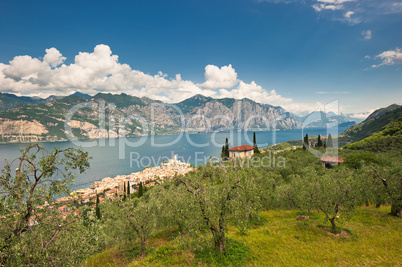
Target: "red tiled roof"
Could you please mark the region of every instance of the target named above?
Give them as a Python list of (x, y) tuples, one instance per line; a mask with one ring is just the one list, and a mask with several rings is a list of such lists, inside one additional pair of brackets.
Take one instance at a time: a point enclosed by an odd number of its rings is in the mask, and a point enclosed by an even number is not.
[(229, 151), (247, 151), (252, 150), (255, 148), (249, 145), (240, 145), (242, 146), (237, 146), (229, 149)]
[(320, 160), (323, 162), (331, 162), (342, 163), (344, 162), (344, 158), (336, 157), (325, 156)]

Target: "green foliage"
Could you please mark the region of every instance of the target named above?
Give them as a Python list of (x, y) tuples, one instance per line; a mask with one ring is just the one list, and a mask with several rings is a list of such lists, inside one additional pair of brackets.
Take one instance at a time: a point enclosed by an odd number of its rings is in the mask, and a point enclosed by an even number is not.
[(357, 189), (361, 187), (360, 181), (354, 177), (352, 172), (345, 168), (336, 168), (328, 171), (321, 175), (315, 170), (310, 168), (305, 168), (302, 174), (293, 176), (291, 182), (280, 191), (284, 201), (288, 201), (291, 206), (307, 211), (312, 210), (319, 210), (324, 213), (326, 217), (331, 223), (334, 231), (336, 227), (335, 222), (339, 216), (346, 217), (352, 214), (355, 209), (360, 203), (360, 195)]
[(358, 153), (354, 153), (347, 156), (344, 161), (344, 164), (350, 168), (358, 169), (362, 167), (364, 164), (377, 163), (378, 163), (378, 161), (375, 154), (370, 152), (362, 152)]
[(363, 150), (375, 152), (385, 152), (390, 150), (394, 150), (399, 151), (402, 149), (402, 117), (396, 120), (391, 122), (385, 126), (378, 132), (373, 133), (372, 135), (360, 141), (347, 145), (343, 148), (351, 150)]
[[(21, 156), (10, 163), (6, 163), (0, 177), (0, 208), (1, 212), (0, 221), (0, 265), (57, 265), (69, 263), (73, 263), (90, 251), (95, 251), (92, 247), (83, 249), (78, 255), (76, 248), (94, 241), (90, 234), (96, 226), (83, 220), (69, 216), (64, 220), (60, 217), (57, 208), (47, 208), (48, 204), (53, 204), (58, 196), (68, 194), (70, 185), (74, 182), (74, 176), (71, 171), (75, 169), (83, 173), (89, 166), (89, 158), (87, 153), (73, 148), (60, 149), (56, 148), (50, 153), (38, 144), (32, 144), (21, 150)], [(79, 229), (80, 233), (75, 231), (71, 235), (69, 231), (74, 228)], [(76, 255), (70, 259), (70, 254)], [(67, 247), (65, 242), (70, 242)], [(40, 205), (44, 208), (36, 208)]]
[(391, 203), (391, 215), (402, 217), (402, 181), (401, 177), (402, 172), (402, 168), (400, 164), (401, 152), (389, 152), (378, 155), (383, 160), (382, 164), (367, 164), (362, 167), (362, 176), (364, 176), (364, 187), (366, 191), (368, 191), (370, 199), (378, 204), (387, 203)]
[(244, 227), (247, 223), (258, 211), (260, 207), (259, 199), (260, 195), (260, 189), (258, 186), (258, 180), (262, 178), (251, 168), (241, 168), (231, 166), (237, 162), (232, 162), (219, 168), (209, 165), (199, 169), (199, 171), (190, 173), (185, 177), (178, 177), (177, 180), (185, 189), (188, 193), (190, 199), (198, 204), (196, 211), (202, 220), (194, 225), (196, 227), (206, 225), (212, 234), (216, 249), (223, 253), (225, 252), (225, 236), (228, 220), (233, 219), (240, 227)]

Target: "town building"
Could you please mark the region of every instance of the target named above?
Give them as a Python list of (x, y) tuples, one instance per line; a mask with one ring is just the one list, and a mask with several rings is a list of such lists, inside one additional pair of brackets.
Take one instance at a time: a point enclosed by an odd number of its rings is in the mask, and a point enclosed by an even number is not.
[(240, 145), (242, 146), (237, 146), (229, 149), (229, 159), (239, 158), (243, 158), (250, 157), (254, 154), (254, 147), (253, 147), (249, 145)]

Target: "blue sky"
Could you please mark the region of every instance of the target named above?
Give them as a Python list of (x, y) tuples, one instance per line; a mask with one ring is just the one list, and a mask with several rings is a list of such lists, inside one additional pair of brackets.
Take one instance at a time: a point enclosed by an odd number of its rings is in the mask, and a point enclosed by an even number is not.
[(177, 102), (198, 93), (214, 97), (248, 97), (259, 102), (280, 105), (293, 112), (316, 109), (337, 98), (343, 113), (362, 112), (396, 103), (402, 103), (402, 0), (313, 0), (297, 1), (293, 0), (169, 1), (57, 1), (16, 1), (2, 0), (0, 6), (0, 91), (26, 95), (38, 95), (44, 97), (53, 94), (63, 95), (76, 91), (92, 94), (99, 92), (126, 93), (138, 96), (147, 96), (169, 102)]

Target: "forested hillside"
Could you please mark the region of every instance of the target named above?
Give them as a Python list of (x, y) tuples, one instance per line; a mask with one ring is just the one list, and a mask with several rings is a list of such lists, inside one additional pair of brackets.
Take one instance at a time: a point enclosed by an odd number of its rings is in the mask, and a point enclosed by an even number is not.
[(351, 142), (359, 141), (365, 138), (370, 136), (370, 135), (379, 131), (385, 126), (389, 123), (402, 117), (402, 107), (394, 104), (386, 108), (380, 109), (375, 111), (364, 121), (357, 125), (351, 127), (342, 133), (342, 138), (341, 136), (340, 141), (344, 144)]

